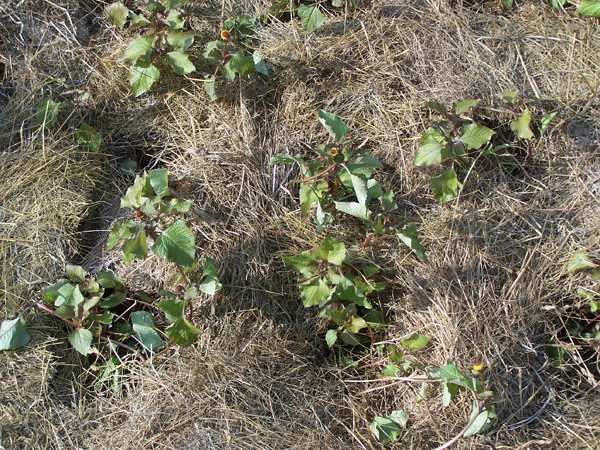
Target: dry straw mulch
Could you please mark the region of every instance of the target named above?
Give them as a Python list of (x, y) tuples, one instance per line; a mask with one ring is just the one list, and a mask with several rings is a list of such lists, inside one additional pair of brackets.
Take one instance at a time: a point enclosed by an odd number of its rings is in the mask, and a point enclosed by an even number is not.
[[(365, 394), (366, 385), (349, 381), (376, 378), (387, 361), (378, 353), (364, 354), (356, 368), (341, 369), (337, 351), (327, 351), (317, 313), (301, 307), (295, 287), (295, 275), (281, 263), (280, 255), (309, 248), (321, 239), (310, 223), (300, 219), (288, 168), (268, 166), (269, 157), (278, 152), (300, 153), (327, 139), (314, 114), (319, 107), (337, 113), (351, 126), (350, 139), (373, 150), (387, 165), (381, 177), (396, 193), (407, 224), (417, 225), (431, 263), (419, 263), (392, 239), (378, 239), (362, 256), (382, 265), (389, 288), (382, 300), (388, 310), (390, 342), (418, 331), (432, 337), (430, 350), (414, 357), (430, 367), (452, 360), (467, 371), (474, 360), (484, 360), (492, 388), (499, 394), (498, 423), (488, 435), (461, 440), (454, 448), (595, 448), (600, 440), (598, 380), (574, 345), (567, 363), (556, 369), (546, 355), (546, 346), (575, 312), (574, 288), (586, 279), (566, 276), (565, 265), (574, 250), (583, 249), (598, 257), (600, 249), (600, 111), (600, 35), (597, 22), (551, 9), (543, 2), (524, 2), (515, 10), (503, 13), (497, 2), (455, 2), (424, 0), (362, 2), (357, 13), (331, 14), (317, 33), (303, 33), (296, 22), (274, 23), (260, 32), (260, 49), (270, 63), (273, 81), (235, 83), (225, 88), (223, 101), (209, 103), (200, 80), (166, 76), (153, 92), (138, 99), (129, 98), (125, 69), (118, 60), (127, 39), (113, 32), (102, 17), (102, 5), (95, 2), (11, 0), (0, 6), (0, 257), (1, 305), (22, 305), (58, 274), (65, 261), (83, 261), (89, 269), (115, 268), (136, 287), (161, 289), (172, 269), (154, 258), (126, 269), (115, 254), (102, 251), (106, 231), (118, 214), (118, 198), (129, 182), (114, 169), (125, 156), (168, 168), (180, 182), (179, 195), (196, 200), (189, 219), (198, 236), (198, 251), (215, 257), (221, 264), (224, 289), (214, 302), (204, 299), (196, 309), (196, 322), (205, 332), (196, 347), (171, 353), (150, 367), (128, 365), (121, 394), (93, 388), (98, 373), (67, 348), (62, 327), (49, 319), (31, 315), (33, 341), (25, 350), (0, 354), (0, 444), (6, 448), (227, 448), (252, 449), (379, 448), (367, 428), (373, 417), (403, 408), (410, 416), (409, 431), (396, 448), (430, 449), (448, 441), (464, 426), (471, 404), (467, 398), (444, 410), (434, 392), (429, 402), (418, 402), (415, 386), (399, 385)], [(423, 102), (432, 99), (448, 103), (460, 98), (482, 98), (479, 116), (492, 127), (502, 125), (495, 93), (516, 88), (534, 114), (558, 111), (551, 133), (538, 141), (519, 167), (483, 166), (472, 172), (458, 201), (438, 207), (428, 191), (428, 174), (411, 166), (418, 138), (431, 119)], [(59, 131), (42, 134), (31, 118), (41, 98), (48, 95), (74, 104)], [(100, 155), (84, 154), (72, 141), (72, 126), (84, 119), (102, 133), (105, 144)], [(207, 35), (218, 32), (222, 2), (197, 1), (195, 27)], [(246, 4), (225, 1), (226, 15), (261, 12), (267, 1)], [(361, 252), (354, 222), (348, 220), (331, 232), (348, 239), (353, 251)], [(191, 58), (202, 69), (201, 45), (196, 45)], [(74, 101), (84, 91), (93, 95), (85, 105)]]

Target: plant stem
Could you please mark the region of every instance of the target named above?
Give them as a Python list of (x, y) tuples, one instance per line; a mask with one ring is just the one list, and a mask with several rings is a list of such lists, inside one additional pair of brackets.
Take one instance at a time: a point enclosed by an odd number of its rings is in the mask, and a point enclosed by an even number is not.
[(337, 163), (334, 163), (321, 172), (308, 178), (301, 180), (302, 183), (307, 183), (312, 181), (324, 175), (325, 175), (333, 170), (337, 167)]

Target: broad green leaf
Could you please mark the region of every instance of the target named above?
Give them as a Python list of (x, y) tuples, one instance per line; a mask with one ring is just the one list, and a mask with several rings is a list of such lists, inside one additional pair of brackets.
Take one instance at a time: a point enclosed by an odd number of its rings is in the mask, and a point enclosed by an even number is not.
[(155, 41), (155, 37), (149, 36), (137, 36), (130, 42), (123, 56), (122, 60), (131, 62), (136, 63), (141, 57), (144, 62), (148, 61), (154, 45)]
[(140, 341), (143, 347), (150, 351), (154, 351), (159, 349), (164, 346), (164, 342), (154, 328), (154, 320), (152, 314), (146, 311), (135, 311), (131, 313), (130, 318), (134, 332)]
[(97, 315), (93, 317), (93, 321), (99, 323), (106, 325), (109, 325), (113, 322), (115, 315), (109, 311), (104, 311), (101, 315)]
[(325, 195), (328, 189), (328, 185), (327, 181), (321, 181), (308, 184), (301, 184), (299, 191), (299, 198), (301, 209), (302, 216), (304, 217), (308, 216), (311, 206), (315, 204), (320, 205), (321, 198)]
[(67, 264), (66, 269), (66, 274), (69, 280), (76, 283), (84, 282), (87, 272), (80, 266), (75, 265)]
[(159, 301), (156, 305), (164, 312), (167, 319), (173, 322), (183, 317), (184, 312), (188, 302), (184, 301), (167, 299)]
[(181, 51), (185, 51), (194, 43), (195, 33), (191, 32), (182, 32), (170, 30), (167, 35), (167, 43), (171, 46)]
[[(495, 411), (493, 405), (488, 405), (485, 409), (478, 414), (474, 421), (464, 434), (464, 437), (469, 437), (479, 433), (484, 432), (490, 427), (494, 420), (496, 416)], [(473, 409), (470, 415), (469, 421), (473, 419), (477, 413), (478, 406), (478, 402), (476, 399), (473, 404)]]
[(552, 112), (548, 114), (547, 114), (542, 117), (539, 130), (540, 132), (540, 136), (543, 136), (546, 132), (550, 123), (554, 118), (556, 116), (557, 112)]
[(168, 180), (168, 173), (167, 169), (153, 169), (155, 170), (150, 170), (147, 174), (150, 183), (155, 194), (159, 196), (164, 196), (169, 195)]
[(585, 17), (591, 17), (600, 18), (600, 0), (581, 0), (578, 6), (578, 10), (581, 15)]
[(122, 172), (126, 175), (133, 177), (135, 178), (138, 167), (137, 162), (131, 159), (126, 159), (119, 167)]
[(291, 155), (287, 154), (280, 153), (272, 156), (269, 162), (270, 165), (283, 164), (292, 164), (297, 162), (297, 163), (301, 164), (302, 162), (301, 160)]
[(331, 294), (331, 290), (327, 284), (321, 279), (316, 279), (307, 284), (303, 284), (299, 286), (300, 291), (300, 295), (304, 306), (307, 307), (316, 306), (327, 301)]
[(117, 26), (119, 29), (123, 29), (129, 13), (129, 9), (124, 5), (118, 1), (117, 1), (105, 7), (109, 18), (110, 22)]
[(130, 23), (127, 29), (128, 33), (141, 28), (152, 23), (141, 14), (136, 14), (132, 13), (130, 17)]
[(337, 339), (337, 330), (333, 329), (329, 329), (331, 330), (328, 330), (325, 337), (328, 347), (331, 347), (336, 343)]
[(461, 115), (471, 110), (471, 109), (479, 104), (480, 100), (476, 99), (465, 99), (463, 100), (458, 100), (454, 102), (453, 108), (456, 115)]
[(450, 168), (438, 176), (431, 179), (430, 186), (436, 200), (441, 203), (447, 202), (457, 197), (460, 183), (458, 182), (457, 175), (454, 169)]
[(563, 6), (567, 3), (567, 0), (549, 0), (550, 5), (555, 8), (559, 8)]
[(118, 222), (114, 225), (109, 234), (107, 241), (106, 247), (109, 252), (111, 250), (120, 243), (125, 241), (131, 238), (143, 230), (143, 226), (142, 226), (130, 221), (126, 222)]
[(104, 309), (110, 309), (121, 304), (125, 301), (127, 297), (125, 293), (121, 292), (115, 292), (109, 296), (104, 299), (99, 306)]
[(473, 150), (481, 148), (484, 145), (489, 142), (491, 138), (495, 133), (494, 131), (487, 127), (474, 124), (469, 124), (462, 127), (462, 134), (459, 140), (469, 149)]
[(82, 123), (78, 129), (76, 133), (76, 140), (77, 144), (86, 150), (95, 153), (99, 151), (101, 146), (102, 140), (99, 133), (92, 127), (86, 124), (87, 123)]
[(381, 374), (385, 377), (397, 377), (399, 373), (400, 369), (397, 365), (392, 363), (393, 364), (390, 364), (386, 365)]
[(301, 20), (304, 31), (313, 32), (321, 27), (324, 18), (317, 5), (309, 6), (301, 3), (298, 7), (297, 13)]
[(574, 273), (581, 270), (593, 269), (599, 266), (591, 260), (586, 252), (580, 251), (576, 251), (572, 256), (569, 261), (567, 265), (567, 269), (569, 273)]
[(236, 76), (236, 71), (231, 68), (231, 60), (224, 65), (220, 65), (219, 68), (225, 79), (229, 81), (234, 81)]
[(132, 90), (135, 96), (137, 97), (148, 91), (152, 86), (160, 78), (160, 71), (154, 65), (142, 66), (133, 64), (129, 70), (129, 79)]
[(167, 22), (168, 22), (171, 29), (174, 30), (179, 30), (183, 28), (185, 24), (185, 19), (182, 19), (181, 16), (182, 14), (178, 11), (174, 9), (170, 9), (170, 10), (166, 18)]
[(444, 115), (448, 114), (448, 109), (442, 104), (438, 102), (434, 101), (429, 101), (425, 103), (427, 107), (437, 112), (442, 115)]
[(30, 337), (25, 327), (24, 321), (22, 317), (11, 320), (3, 320), (0, 325), (0, 350), (14, 350), (24, 346), (30, 341)]
[(419, 334), (414, 334), (408, 338), (404, 339), (400, 341), (401, 346), (409, 350), (421, 350), (427, 347), (430, 341), (430, 340), (427, 336)]
[(577, 295), (581, 298), (586, 301), (590, 304), (590, 312), (594, 313), (595, 312), (600, 309), (600, 299), (596, 300), (596, 294), (590, 290), (585, 288), (579, 287), (576, 291)]
[(321, 259), (326, 261), (334, 265), (339, 266), (342, 264), (346, 257), (346, 252), (345, 243), (336, 241), (333, 237), (328, 235), (324, 239), (320, 245), (316, 250), (315, 254)]
[(193, 233), (182, 220), (177, 220), (166, 229), (160, 235), (155, 241), (153, 247), (153, 252), (158, 256), (182, 266), (192, 266), (196, 260), (195, 255), (195, 237)]
[(263, 56), (261, 52), (257, 50), (255, 50), (252, 56), (256, 72), (257, 72), (265, 76), (265, 77), (269, 77), (269, 71), (267, 66), (264, 60)]
[(345, 328), (352, 333), (357, 333), (364, 328), (368, 328), (368, 324), (367, 323), (363, 318), (359, 317), (354, 317), (351, 322), (349, 326)]
[(320, 122), (335, 140), (337, 142), (341, 142), (347, 132), (349, 128), (347, 124), (342, 121), (339, 117), (334, 114), (321, 109), (317, 114), (319, 122)]
[(182, 75), (186, 75), (195, 71), (196, 69), (189, 59), (189, 57), (185, 54), (177, 51), (173, 51), (166, 54), (166, 61), (173, 69), (176, 74)]
[(367, 309), (371, 309), (372, 305), (368, 302), (363, 292), (358, 289), (355, 285), (347, 281), (346, 283), (342, 283), (336, 287), (335, 292), (334, 290), (335, 299), (341, 299), (352, 302)]
[(525, 109), (520, 115), (517, 119), (510, 122), (510, 128), (518, 138), (523, 139), (530, 139), (534, 137), (533, 133), (530, 127), (531, 115), (529, 110)]
[(408, 417), (404, 411), (394, 411), (387, 417), (376, 416), (370, 426), (371, 431), (378, 441), (383, 444), (387, 444), (395, 442), (399, 437), (403, 429), (405, 429), (408, 421)]
[(135, 259), (139, 259), (143, 260), (147, 257), (148, 251), (147, 239), (145, 231), (142, 231), (134, 237), (128, 240), (122, 245), (121, 250), (121, 255), (123, 260), (127, 266), (131, 265), (132, 261)]
[(68, 339), (72, 346), (80, 353), (84, 356), (88, 354), (90, 349), (93, 337), (91, 331), (85, 328), (78, 328), (71, 333), (68, 337)]
[(406, 227), (396, 233), (403, 243), (410, 248), (413, 253), (420, 259), (425, 262), (429, 262), (425, 253), (425, 249), (422, 245), (419, 240), (418, 235), (416, 228), (412, 227)]
[(366, 204), (368, 197), (368, 190), (367, 181), (361, 177), (356, 175), (350, 174), (350, 178), (352, 183), (353, 188), (359, 204)]
[(42, 299), (43, 303), (48, 304), (54, 304), (60, 294), (60, 290), (64, 285), (70, 284), (69, 280), (65, 279), (58, 280), (59, 281), (43, 290), (43, 295)]
[(318, 262), (315, 256), (309, 251), (305, 251), (298, 255), (285, 257), (283, 259), (284, 263), (293, 267), (305, 277), (308, 278), (312, 277), (314, 273), (318, 270)]
[(198, 286), (201, 291), (209, 295), (214, 295), (221, 290), (222, 286), (219, 280), (215, 261), (211, 258), (205, 257), (203, 263), (203, 269), (202, 280)]
[(59, 115), (60, 110), (66, 106), (62, 103), (58, 103), (49, 98), (44, 98), (39, 105), (35, 116), (37, 124), (47, 129), (53, 128), (57, 123)]
[(458, 391), (458, 389), (457, 385), (450, 383), (444, 382), (443, 385), (443, 389), (442, 404), (444, 407), (448, 407), (453, 399), (455, 398)]
[(336, 209), (339, 211), (364, 220), (368, 220), (369, 216), (369, 211), (364, 203), (363, 204), (355, 202), (337, 202), (336, 200), (335, 205)]
[(442, 153), (447, 144), (447, 143), (443, 135), (433, 128), (428, 128), (421, 138), (419, 144), (419, 146), (415, 155), (414, 164), (416, 166), (428, 166), (441, 163), (442, 159)]
[(458, 366), (451, 363), (438, 369), (430, 369), (429, 371), (433, 377), (471, 390), (475, 392), (479, 392), (483, 390), (483, 385), (480, 381), (466, 375), (456, 367)]
[(159, 209), (161, 214), (165, 214), (170, 215), (177, 213), (184, 213), (188, 212), (193, 202), (190, 200), (183, 200), (172, 198), (165, 202), (164, 201), (159, 204)]
[(195, 342), (201, 333), (202, 332), (182, 316), (164, 331), (172, 342), (183, 347), (189, 346)]
[(215, 102), (218, 98), (218, 96), (216, 90), (216, 80), (214, 76), (212, 76), (206, 79), (205, 79), (203, 83), (204, 89), (206, 93), (209, 97), (211, 101)]
[(228, 66), (232, 71), (241, 75), (247, 75), (255, 72), (254, 60), (252, 56), (247, 56), (243, 54), (245, 53), (241, 52), (236, 53), (234, 57), (227, 63)]

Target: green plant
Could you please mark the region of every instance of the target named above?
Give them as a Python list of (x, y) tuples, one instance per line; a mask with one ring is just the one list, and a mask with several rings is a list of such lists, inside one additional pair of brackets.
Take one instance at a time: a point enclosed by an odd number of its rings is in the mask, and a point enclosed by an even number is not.
[(252, 39), (258, 22), (257, 19), (242, 15), (235, 18), (226, 20), (220, 35), (220, 39), (208, 42), (203, 56), (209, 61), (216, 64), (215, 73), (204, 82), (205, 91), (214, 102), (218, 97), (216, 91), (216, 76), (219, 71), (227, 81), (234, 81), (237, 76), (246, 76), (256, 72), (269, 78), (269, 72), (260, 52), (253, 49)]
[[(535, 136), (531, 128), (532, 114), (530, 110), (526, 108), (519, 96), (517, 91), (506, 91), (497, 95), (501, 101), (501, 105), (513, 120), (509, 124), (510, 128), (514, 134), (516, 138), (528, 141), (534, 138)], [(551, 121), (557, 113), (553, 112), (542, 117), (540, 122), (539, 131), (540, 138), (545, 134)], [(531, 149), (530, 143), (528, 150)]]
[[(122, 60), (132, 63), (129, 70), (129, 79), (132, 90), (136, 97), (148, 91), (160, 76), (160, 68), (166, 64), (171, 67), (174, 73), (181, 75), (186, 75), (197, 70), (186, 53), (195, 40), (195, 33), (190, 31), (184, 31), (186, 23), (186, 14), (183, 10), (190, 0), (162, 0), (160, 1), (145, 1), (137, 3), (135, 8), (127, 6), (120, 1), (114, 2), (106, 7), (110, 21), (120, 29), (130, 32), (143, 29), (145, 34), (133, 37), (126, 50)], [(132, 3), (128, 0), (127, 5)]]
[[(315, 31), (321, 27), (324, 21), (324, 17), (321, 11), (320, 3), (314, 4), (316, 2), (306, 1), (308, 2), (293, 0), (279, 0), (269, 7), (262, 18), (263, 22), (269, 22), (273, 16), (280, 20), (287, 16), (291, 17), (296, 14), (302, 25), (303, 30), (309, 32)], [(331, 6), (338, 9), (346, 6), (350, 9), (356, 9), (357, 4), (357, 0), (331, 0)]]
[(359, 333), (366, 328), (372, 334), (372, 329), (380, 326), (383, 320), (381, 312), (375, 309), (367, 299), (369, 294), (383, 290), (386, 283), (372, 281), (371, 277), (380, 271), (375, 265), (358, 266), (352, 263), (344, 244), (327, 235), (320, 245), (297, 255), (282, 258), (285, 263), (295, 268), (301, 276), (299, 283), (300, 296), (305, 307), (321, 307), (320, 317), (328, 319), (335, 325), (326, 334), (326, 342), (330, 348), (340, 339), (346, 344), (359, 345), (364, 338)]
[(313, 209), (318, 232), (333, 222), (337, 213), (343, 213), (360, 219), (367, 230), (364, 246), (368, 245), (375, 236), (387, 233), (393, 233), (421, 259), (427, 261), (425, 251), (418, 239), (415, 227), (398, 227), (398, 212), (393, 191), (385, 191), (377, 180), (373, 178), (375, 171), (383, 167), (382, 163), (372, 154), (366, 150), (343, 144), (343, 140), (348, 130), (348, 126), (338, 116), (320, 109), (318, 116), (320, 122), (335, 140), (335, 144), (319, 145), (314, 153), (298, 157), (287, 154), (278, 154), (272, 157), (270, 164), (296, 163), (300, 166), (301, 174), (299, 193), (299, 198), (302, 215), (306, 218)]

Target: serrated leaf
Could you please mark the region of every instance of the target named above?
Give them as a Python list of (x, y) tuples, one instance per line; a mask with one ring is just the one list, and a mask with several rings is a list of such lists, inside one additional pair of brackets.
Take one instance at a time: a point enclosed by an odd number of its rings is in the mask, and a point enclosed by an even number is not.
[(382, 372), (382, 375), (386, 377), (397, 377), (399, 373), (399, 367), (395, 364), (389, 364), (387, 365), (386, 365)]
[(465, 113), (470, 111), (471, 109), (479, 104), (480, 100), (476, 99), (466, 99), (462, 100), (458, 100), (454, 102), (453, 108), (455, 115), (461, 115)]
[(153, 65), (151, 64), (147, 66), (134, 65), (129, 68), (129, 79), (131, 87), (135, 97), (137, 97), (148, 91), (152, 86), (160, 78), (160, 71)]
[(78, 129), (76, 133), (76, 140), (77, 144), (86, 150), (95, 153), (99, 151), (101, 146), (102, 140), (99, 133), (92, 127), (86, 124), (87, 123), (82, 123)]
[(60, 294), (60, 289), (65, 285), (70, 284), (69, 280), (65, 279), (61, 279), (61, 280), (43, 290), (43, 295), (42, 299), (43, 303), (48, 304), (54, 304)]
[(177, 220), (166, 229), (160, 235), (155, 241), (153, 247), (153, 252), (158, 256), (182, 266), (191, 266), (196, 262), (195, 251), (195, 237), (193, 233), (182, 220)]
[(450, 168), (438, 176), (431, 179), (430, 186), (436, 200), (441, 203), (447, 202), (457, 197), (460, 183), (458, 181), (457, 175), (454, 169)]
[(164, 312), (167, 319), (173, 322), (184, 316), (183, 315), (188, 302), (184, 301), (166, 299), (166, 300), (162, 300), (157, 303), (157, 306)]
[(155, 38), (151, 36), (137, 36), (130, 42), (122, 58), (123, 61), (128, 61), (134, 63), (136, 63), (141, 57), (144, 61), (148, 60), (153, 48), (155, 42)]
[(24, 346), (30, 341), (30, 337), (27, 331), (22, 317), (11, 320), (3, 320), (0, 325), (0, 350), (14, 350)]
[(185, 24), (185, 19), (182, 19), (181, 16), (182, 14), (178, 11), (174, 9), (170, 9), (166, 19), (169, 24), (169, 27), (173, 30), (179, 30), (183, 28)]
[(87, 274), (87, 272), (80, 266), (68, 264), (66, 266), (66, 274), (68, 279), (73, 282), (79, 283), (84, 281)]
[(443, 135), (433, 128), (428, 128), (420, 139), (419, 146), (415, 155), (414, 164), (416, 166), (428, 166), (441, 163), (443, 150), (448, 145)]
[(319, 122), (320, 122), (335, 140), (337, 142), (341, 142), (344, 137), (349, 129), (348, 125), (341, 120), (337, 115), (333, 114), (321, 109), (317, 114)]
[(359, 317), (354, 317), (351, 322), (349, 326), (348, 326), (344, 328), (352, 333), (356, 334), (357, 333), (364, 328), (368, 328), (368, 324), (367, 323), (363, 318)]
[(233, 72), (242, 75), (247, 75), (253, 73), (255, 70), (254, 60), (252, 56), (247, 56), (243, 54), (245, 53), (241, 52), (236, 53), (234, 57), (230, 59), (227, 65)]
[(191, 32), (182, 32), (170, 30), (167, 35), (167, 43), (172, 47), (181, 51), (185, 51), (194, 43), (195, 33)]
[(142, 231), (134, 237), (128, 240), (122, 245), (121, 250), (121, 256), (124, 262), (127, 266), (131, 265), (132, 261), (135, 259), (140, 259), (142, 260), (146, 258), (148, 253), (147, 237), (145, 231)]
[(91, 331), (85, 328), (78, 328), (71, 333), (68, 337), (68, 339), (72, 346), (80, 353), (84, 356), (88, 354), (90, 349), (93, 338)]
[(151, 23), (148, 19), (141, 14), (137, 14), (131, 13), (130, 18), (130, 23), (127, 29), (128, 32), (131, 32), (141, 28)]
[(202, 332), (182, 316), (172, 324), (172, 325), (165, 329), (166, 334), (172, 342), (183, 347), (189, 346), (195, 342), (201, 333)]
[(316, 279), (307, 284), (303, 284), (299, 286), (301, 298), (304, 306), (307, 307), (317, 306), (322, 303), (325, 303), (329, 298), (331, 294), (331, 290), (327, 284), (321, 279)]
[(325, 337), (328, 347), (331, 347), (336, 343), (337, 339), (337, 330), (333, 329), (329, 329), (331, 330), (328, 330)]
[(444, 115), (448, 114), (448, 109), (442, 104), (438, 102), (434, 101), (429, 101), (425, 103), (427, 107), (437, 112), (442, 115)]
[(574, 273), (581, 270), (593, 269), (599, 266), (591, 260), (586, 252), (580, 251), (576, 251), (572, 256), (569, 261), (567, 265), (567, 269), (569, 273)]
[(305, 251), (298, 255), (285, 257), (283, 259), (284, 263), (293, 267), (305, 277), (308, 278), (312, 277), (318, 268), (318, 263), (314, 255), (309, 251)]
[(35, 117), (37, 124), (44, 128), (49, 129), (53, 128), (57, 123), (59, 115), (60, 110), (64, 108), (64, 104), (55, 102), (49, 98), (44, 98), (40, 103), (36, 112)]
[(510, 122), (510, 127), (517, 137), (521, 139), (530, 139), (534, 137), (533, 133), (530, 127), (531, 115), (530, 111), (526, 109), (520, 115), (517, 119)]
[(354, 202), (339, 202), (335, 201), (335, 208), (339, 211), (364, 220), (368, 220), (369, 216), (369, 211), (365, 204)]
[(123, 303), (127, 298), (125, 293), (119, 292), (115, 292), (109, 296), (104, 299), (100, 304), (100, 308), (106, 309), (110, 309)]
[(154, 320), (152, 314), (146, 311), (136, 311), (131, 313), (130, 318), (134, 332), (140, 341), (143, 347), (150, 351), (155, 351), (164, 346), (164, 342), (154, 328)]
[(297, 12), (302, 24), (304, 30), (309, 32), (313, 32), (322, 26), (323, 20), (324, 18), (317, 5), (310, 6), (300, 3)]
[(582, 16), (587, 17), (591, 17), (600, 18), (600, 0), (581, 0), (578, 6), (578, 11)]
[(430, 341), (429, 337), (416, 333), (407, 338), (403, 339), (400, 342), (401, 346), (409, 350), (421, 350), (427, 347)]
[(395, 442), (399, 437), (402, 430), (406, 428), (408, 417), (403, 411), (394, 411), (387, 417), (376, 416), (370, 426), (371, 431), (378, 441), (383, 444), (387, 444)]
[(150, 170), (147, 174), (150, 184), (155, 194), (159, 196), (164, 196), (169, 195), (168, 180), (168, 173), (167, 169), (153, 169), (155, 170)]
[(494, 131), (487, 127), (474, 124), (469, 124), (462, 127), (462, 134), (460, 140), (468, 149), (475, 150), (480, 148), (489, 142), (491, 138), (495, 133)]
[(124, 5), (118, 1), (109, 5), (105, 8), (109, 18), (110, 22), (117, 26), (119, 29), (123, 29), (129, 13), (129, 9)]
[(425, 262), (428, 262), (428, 259), (425, 253), (425, 249), (420, 242), (416, 228), (412, 227), (406, 227), (401, 230), (397, 231), (397, 235), (404, 244), (409, 247), (414, 254), (420, 259)]
[(187, 55), (178, 51), (168, 52), (166, 56), (166, 61), (173, 69), (176, 74), (182, 75), (186, 75), (195, 71), (196, 68)]
[(203, 269), (202, 280), (198, 286), (201, 291), (209, 295), (214, 295), (220, 291), (222, 287), (218, 277), (215, 261), (211, 258), (206, 257), (203, 262)]
[(320, 245), (317, 249), (317, 255), (321, 258), (319, 259), (325, 260), (331, 264), (338, 266), (342, 264), (346, 257), (346, 252), (345, 243), (336, 241), (333, 237), (328, 235), (324, 239)]

